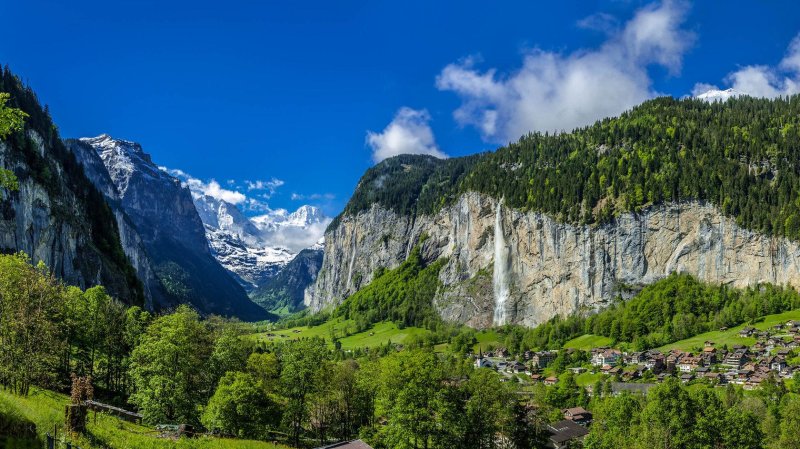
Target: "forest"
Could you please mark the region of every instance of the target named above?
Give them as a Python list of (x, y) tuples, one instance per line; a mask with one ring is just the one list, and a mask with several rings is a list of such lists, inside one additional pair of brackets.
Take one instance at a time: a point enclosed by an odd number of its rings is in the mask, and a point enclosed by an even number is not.
[(509, 206), (523, 210), (545, 212), (564, 222), (579, 224), (605, 223), (621, 213), (640, 212), (649, 206), (667, 202), (704, 201), (713, 204), (743, 227), (770, 235), (784, 236), (796, 240), (800, 237), (800, 203), (796, 194), (800, 189), (800, 95), (774, 99), (739, 97), (723, 103), (665, 97), (648, 101), (622, 114), (570, 132), (529, 134), (496, 151), (467, 157), (439, 160), (431, 157), (404, 155), (384, 161), (367, 171), (361, 179), (343, 214), (355, 214), (377, 203), (404, 215), (433, 213), (450, 204), (463, 192), (473, 191), (504, 199)]
[(600, 335), (611, 338), (614, 344), (626, 343), (631, 350), (641, 351), (658, 347), (710, 331), (756, 321), (766, 315), (779, 313), (800, 308), (800, 295), (795, 289), (767, 284), (741, 289), (702, 283), (690, 275), (673, 273), (669, 276), (646, 286), (632, 298), (625, 300), (619, 297), (608, 307), (596, 313), (563, 317), (557, 316), (533, 329), (507, 325), (504, 342), (510, 350), (522, 350), (548, 348), (552, 349), (559, 348), (570, 339), (586, 334)]

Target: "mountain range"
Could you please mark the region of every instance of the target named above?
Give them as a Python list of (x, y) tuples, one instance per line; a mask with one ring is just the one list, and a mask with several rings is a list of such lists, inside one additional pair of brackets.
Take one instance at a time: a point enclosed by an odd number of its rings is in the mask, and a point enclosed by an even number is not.
[(235, 205), (217, 198), (155, 163), (139, 144), (105, 135), (64, 141), (31, 90), (5, 69), (0, 90), (12, 93), (12, 105), (30, 114), (24, 129), (0, 143), (2, 166), (13, 170), (20, 182), (19, 192), (2, 192), (2, 250), (27, 252), (35, 262), (42, 261), (68, 283), (85, 287), (101, 284), (124, 302), (162, 311), (187, 302), (201, 312), (253, 319), (275, 319), (267, 310), (290, 314), (308, 306), (313, 312), (332, 308), (415, 253), (425, 265), (439, 260), (433, 303), (441, 318), (479, 328), (505, 324), (536, 325), (555, 317), (598, 309), (673, 272), (687, 272), (703, 281), (745, 287), (767, 282), (800, 286), (800, 203), (794, 200), (800, 187), (800, 97), (757, 99), (735, 91), (710, 91), (691, 99), (656, 98), (620, 115), (568, 133), (531, 133), (497, 151), (450, 159), (407, 154), (390, 158), (365, 171), (344, 211), (332, 220), (315, 208), (306, 205), (293, 212), (269, 209), (250, 217)]

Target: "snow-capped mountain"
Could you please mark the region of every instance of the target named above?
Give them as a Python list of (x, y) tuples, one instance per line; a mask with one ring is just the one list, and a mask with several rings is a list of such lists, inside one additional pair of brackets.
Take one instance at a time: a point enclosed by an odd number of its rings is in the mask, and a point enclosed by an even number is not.
[(118, 226), (125, 231), (122, 243), (127, 256), (132, 259), (151, 299), (153, 308), (164, 309), (188, 302), (201, 312), (237, 316), (247, 319), (262, 319), (268, 316), (262, 309), (250, 301), (245, 291), (212, 254), (209, 247), (203, 223), (194, 204), (190, 191), (183, 186), (180, 180), (159, 169), (138, 143), (119, 139), (104, 134), (97, 137), (68, 140), (67, 145), (85, 168), (87, 175), (103, 194), (117, 216)]
[(746, 94), (740, 92), (733, 89), (734, 88), (724, 89), (726, 90), (713, 89), (709, 90), (703, 93), (696, 96), (695, 98), (703, 100), (710, 102), (719, 101), (723, 102), (735, 97), (746, 95)]
[(204, 224), (207, 239), (214, 255), (223, 266), (238, 277), (239, 281), (248, 290), (258, 287), (274, 276), (296, 256), (301, 250), (318, 244), (330, 220), (321, 210), (312, 206), (303, 206), (291, 214), (284, 209), (269, 210), (268, 213), (252, 218), (245, 216), (237, 206), (220, 199), (208, 195), (196, 188), (192, 193), (195, 206)]

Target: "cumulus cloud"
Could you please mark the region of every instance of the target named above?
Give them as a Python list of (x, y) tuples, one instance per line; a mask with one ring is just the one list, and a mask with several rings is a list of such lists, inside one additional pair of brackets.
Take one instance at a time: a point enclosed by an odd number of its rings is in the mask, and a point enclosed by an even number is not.
[[(177, 178), (191, 191), (194, 196), (201, 195), (206, 196), (232, 204), (237, 206), (244, 211), (262, 212), (271, 210), (267, 203), (246, 194), (236, 187), (236, 182), (227, 181), (226, 184), (232, 188), (224, 188), (220, 183), (213, 179), (206, 181), (195, 177), (179, 169), (172, 169), (165, 167), (160, 167), (160, 169)], [(258, 190), (267, 190), (267, 192), (260, 195), (263, 198), (268, 198), (274, 191), (274, 189), (283, 184), (283, 181), (275, 180), (274, 187), (263, 186), (264, 188)], [(244, 183), (249, 186), (252, 182), (247, 181)]]
[[(791, 42), (784, 57), (777, 66), (757, 65), (749, 65), (730, 73), (725, 77), (724, 82), (736, 91), (750, 96), (772, 98), (800, 93), (800, 33)], [(697, 83), (693, 89), (693, 96), (717, 88), (714, 85), (703, 83)]]
[(194, 177), (179, 169), (170, 169), (166, 167), (158, 167), (163, 171), (179, 179), (194, 193), (201, 194), (236, 205), (239, 205), (247, 202), (247, 196), (237, 191), (223, 188), (214, 178), (207, 182)]
[(419, 110), (403, 107), (398, 111), (393, 119), (381, 133), (368, 131), (366, 140), (373, 152), (373, 160), (377, 163), (387, 158), (401, 154), (426, 154), (441, 158), (447, 158), (446, 154), (441, 151), (436, 144), (433, 132), (429, 125), (431, 118), (427, 110)]
[(454, 118), (462, 125), (476, 126), (486, 141), (500, 142), (515, 140), (529, 131), (561, 131), (589, 124), (604, 117), (616, 115), (657, 94), (652, 88), (648, 67), (659, 64), (673, 74), (679, 73), (683, 56), (694, 40), (694, 34), (682, 28), (687, 7), (683, 2), (666, 1), (640, 8), (629, 21), (618, 27), (608, 15), (594, 15), (577, 23), (582, 27), (600, 29), (608, 34), (607, 40), (598, 48), (581, 50), (566, 54), (536, 49), (529, 51), (524, 55), (521, 68), (510, 74), (499, 74), (496, 69), (479, 70), (474, 57), (446, 66), (437, 77), (436, 84), (440, 90), (455, 92), (462, 100), (462, 104), (454, 113)]

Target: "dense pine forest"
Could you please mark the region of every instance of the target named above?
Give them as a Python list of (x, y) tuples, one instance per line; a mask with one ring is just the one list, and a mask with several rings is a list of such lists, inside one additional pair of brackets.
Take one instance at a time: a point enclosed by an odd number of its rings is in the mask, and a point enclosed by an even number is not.
[(743, 97), (732, 99), (724, 103), (666, 97), (648, 101), (617, 117), (605, 119), (585, 128), (554, 134), (532, 133), (494, 152), (476, 156), (443, 160), (422, 156), (401, 156), (387, 160), (369, 170), (362, 178), (344, 214), (353, 214), (379, 203), (402, 214), (430, 214), (451, 202), (462, 192), (475, 191), (504, 199), (508, 205), (519, 209), (545, 212), (569, 223), (602, 223), (623, 212), (637, 212), (648, 205), (666, 202), (701, 200), (714, 204), (744, 227), (772, 235), (800, 238), (800, 202), (796, 199), (800, 186), (800, 95), (772, 100)]

